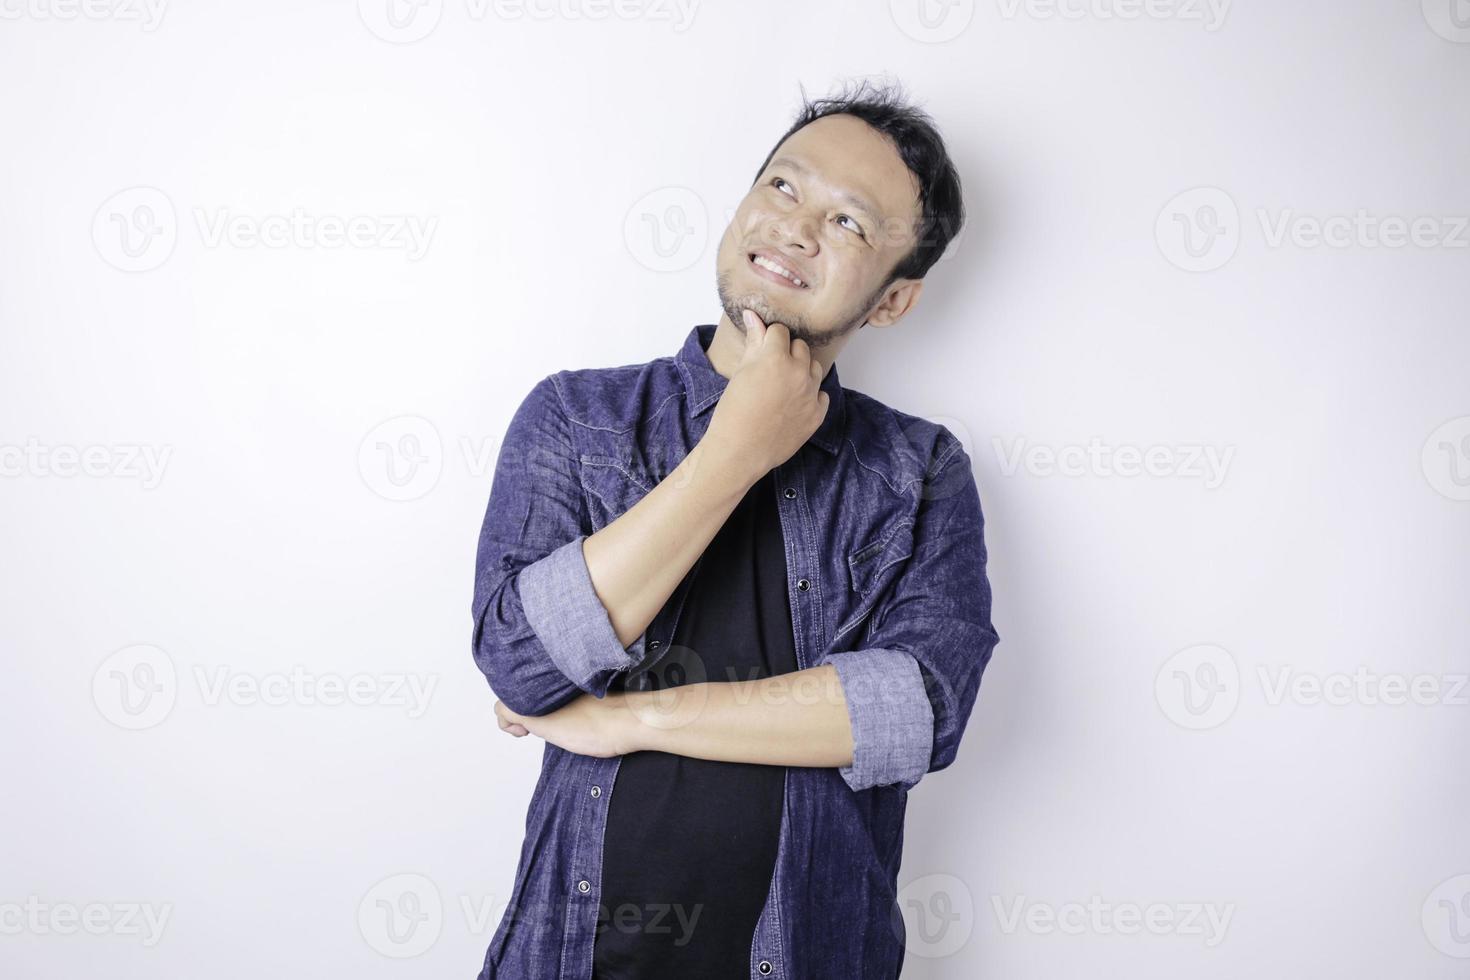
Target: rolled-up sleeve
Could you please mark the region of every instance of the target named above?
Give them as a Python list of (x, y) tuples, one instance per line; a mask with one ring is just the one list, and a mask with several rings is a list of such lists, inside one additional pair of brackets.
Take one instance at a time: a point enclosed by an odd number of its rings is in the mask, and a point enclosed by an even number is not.
[(854, 746), (853, 762), (837, 771), (854, 790), (892, 783), (915, 784), (926, 773), (930, 759), (934, 718), (917, 661), (904, 651), (867, 648), (822, 658), (822, 663), (831, 663), (838, 673), (848, 710)]
[(579, 536), (522, 570), (520, 584), (522, 605), (528, 622), (551, 660), (563, 675), (585, 691), (604, 690), (609, 673), (627, 669), (636, 660), (620, 643), (606, 611), (592, 584), (582, 549), (586, 535)]
[(914, 528), (915, 549), (894, 585), (890, 598), (875, 611), (870, 633), (861, 649), (827, 654), (818, 662), (832, 664), (840, 677), (850, 722), (854, 749), (852, 763), (837, 771), (854, 791), (895, 784), (915, 786), (925, 774), (951, 765), (976, 699), (982, 675), (1000, 638), (991, 624), (991, 592), (987, 576), (982, 511), (970, 459), (956, 441), (936, 465), (937, 475), (925, 483)]
[(550, 712), (586, 692), (602, 698), (617, 672), (636, 666), (645, 656), (643, 636), (624, 648), (590, 579), (581, 546), (591, 531), (582, 496), (577, 452), (553, 374), (532, 389), (515, 412), (502, 443), (478, 544), (472, 605), (474, 659), (498, 697), (517, 713), (534, 716)]

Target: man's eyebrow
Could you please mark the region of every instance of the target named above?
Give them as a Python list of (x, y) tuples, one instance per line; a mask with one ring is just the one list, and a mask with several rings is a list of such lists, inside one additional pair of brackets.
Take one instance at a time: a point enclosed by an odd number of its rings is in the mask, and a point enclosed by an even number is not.
[[(835, 192), (839, 199), (863, 211), (875, 222), (880, 219), (880, 212), (865, 199), (848, 190), (840, 189)], [(784, 166), (800, 174), (807, 175), (811, 173), (810, 169), (794, 159), (787, 157), (779, 157), (771, 160), (770, 167)]]

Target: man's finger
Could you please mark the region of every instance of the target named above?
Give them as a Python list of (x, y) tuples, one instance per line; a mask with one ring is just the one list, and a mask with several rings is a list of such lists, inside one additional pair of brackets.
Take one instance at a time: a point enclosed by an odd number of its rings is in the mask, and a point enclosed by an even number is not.
[(523, 724), (510, 720), (514, 713), (504, 706), (503, 702), (497, 701), (494, 706), (498, 726), (503, 731), (517, 737), (528, 735), (529, 731)]
[(753, 310), (747, 308), (742, 311), (742, 316), (746, 326), (745, 337), (745, 344), (747, 348), (757, 347), (763, 342), (766, 329), (765, 325)]

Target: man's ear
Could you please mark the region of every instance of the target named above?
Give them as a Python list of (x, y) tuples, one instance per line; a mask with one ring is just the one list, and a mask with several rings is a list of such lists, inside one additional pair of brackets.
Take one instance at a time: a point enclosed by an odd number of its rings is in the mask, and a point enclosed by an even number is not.
[(904, 317), (917, 303), (922, 292), (924, 281), (920, 279), (899, 279), (894, 282), (885, 293), (883, 298), (867, 319), (867, 324), (877, 327), (891, 326)]

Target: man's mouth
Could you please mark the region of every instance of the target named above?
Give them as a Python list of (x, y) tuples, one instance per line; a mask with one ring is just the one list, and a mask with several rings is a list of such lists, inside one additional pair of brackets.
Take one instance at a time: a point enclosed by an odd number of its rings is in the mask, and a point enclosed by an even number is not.
[(747, 260), (756, 272), (766, 278), (791, 288), (808, 289), (810, 285), (795, 272), (766, 253), (760, 252), (753, 252), (747, 254)]

